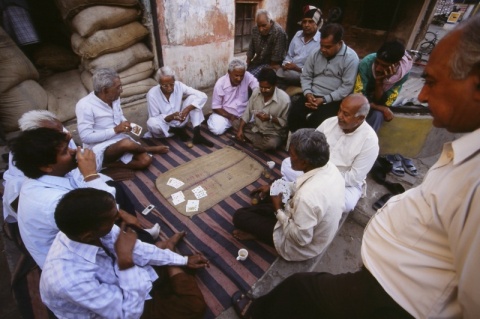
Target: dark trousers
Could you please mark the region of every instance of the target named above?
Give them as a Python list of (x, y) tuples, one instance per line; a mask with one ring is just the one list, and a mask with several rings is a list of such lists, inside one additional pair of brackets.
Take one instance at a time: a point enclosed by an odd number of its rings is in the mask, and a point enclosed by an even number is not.
[[(129, 214), (136, 217), (135, 207), (126, 193), (122, 185), (118, 182), (117, 182), (111, 180), (106, 182), (106, 184), (116, 189), (116, 194), (115, 199), (120, 208)], [(149, 233), (144, 230), (139, 228), (135, 226), (131, 226), (132, 230), (133, 228), (137, 234), (139, 240), (143, 242), (153, 244), (156, 242)]]
[(145, 301), (144, 310), (141, 319), (189, 319), (203, 318), (206, 310), (206, 304), (203, 296), (193, 276), (185, 273), (180, 273), (171, 277), (166, 280), (162, 280), (162, 277), (168, 276), (164, 270), (164, 274), (154, 283), (150, 294), (153, 299)]
[(304, 95), (300, 94), (292, 98), (292, 102), (290, 108), (288, 118), (288, 128), (292, 133), (301, 128), (316, 128), (326, 119), (337, 115), (341, 101), (334, 101), (330, 103), (324, 105), (320, 105), (317, 110), (313, 110), (305, 106), (306, 99)]
[(323, 318), (336, 319), (344, 318), (346, 319), (355, 318), (359, 319), (384, 318), (396, 319), (413, 317), (397, 304), (384, 290), (367, 269), (363, 267), (359, 272), (334, 275), (327, 273), (298, 273), (289, 277), (281, 283), (268, 294), (257, 299), (252, 305), (252, 317), (266, 319), (270, 318), (281, 319), (291, 319), (298, 318), (307, 319), (312, 318), (319, 319)]
[(275, 209), (272, 203), (261, 203), (259, 204), (242, 208), (236, 211), (233, 216), (233, 223), (236, 228), (254, 235), (258, 239), (274, 247), (273, 238), (273, 231), (277, 220), (274, 214)]

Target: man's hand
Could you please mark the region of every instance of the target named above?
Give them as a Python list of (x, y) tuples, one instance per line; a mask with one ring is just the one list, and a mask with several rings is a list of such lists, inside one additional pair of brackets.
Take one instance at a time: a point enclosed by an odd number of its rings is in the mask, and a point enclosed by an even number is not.
[(263, 122), (269, 121), (270, 119), (270, 114), (268, 114), (262, 111), (263, 112), (257, 112), (255, 116), (261, 120)]
[[(93, 175), (97, 173), (96, 168), (96, 157), (94, 152), (90, 149), (83, 149), (82, 153), (82, 149), (79, 145), (77, 148), (76, 155), (76, 159), (78, 167), (79, 170), (84, 177), (86, 176)], [(99, 176), (97, 175), (95, 176), (91, 176), (98, 178)]]
[(182, 122), (186, 119), (189, 113), (194, 109), (196, 108), (192, 105), (190, 105), (188, 106), (178, 114), (181, 119)]
[(187, 267), (192, 269), (205, 268), (205, 267), (209, 268), (209, 261), (202, 255), (198, 253), (187, 257), (188, 258)]
[(143, 228), (142, 227), (136, 216), (131, 215), (129, 214), (125, 211), (121, 209), (118, 210), (119, 216), (127, 225), (137, 226), (135, 227), (141, 228)]
[(284, 194), (280, 193), (277, 195), (271, 196), (272, 203), (275, 209), (275, 211), (282, 208), (283, 206), (282, 199), (283, 195)]
[(323, 103), (323, 99), (321, 98), (316, 98), (313, 94), (309, 93), (306, 96), (306, 101), (305, 106), (313, 110), (317, 110), (318, 106)]
[(114, 127), (114, 131), (116, 134), (130, 132), (131, 130), (132, 129), (129, 121), (124, 121)]
[(270, 190), (270, 185), (263, 185), (257, 188), (252, 191), (251, 192), (251, 196), (258, 194), (259, 198), (262, 200), (266, 197)]
[(184, 117), (183, 119), (180, 112), (176, 112), (166, 116), (164, 119), (167, 122), (171, 122), (172, 120), (176, 120), (182, 122), (184, 121)]
[(288, 62), (284, 64), (283, 67), (284, 70), (293, 70), (298, 72), (302, 72), (302, 69), (295, 64), (296, 63), (290, 62)]
[(383, 116), (385, 121), (389, 122), (394, 119), (394, 115), (393, 113), (389, 107), (384, 107), (382, 111), (383, 112)]
[(120, 270), (124, 270), (133, 267), (134, 265), (132, 253), (137, 239), (137, 234), (133, 230), (129, 228), (125, 222), (122, 222), (120, 232), (114, 246), (117, 257), (117, 262)]
[(379, 83), (377, 82), (383, 83), (384, 80), (389, 78), (397, 72), (397, 64), (393, 64), (388, 67), (389, 68), (385, 68), (380, 72), (375, 72), (375, 79), (377, 83)]
[(236, 135), (236, 139), (243, 142), (244, 140), (245, 142), (245, 137), (243, 133), (243, 129), (239, 128)]

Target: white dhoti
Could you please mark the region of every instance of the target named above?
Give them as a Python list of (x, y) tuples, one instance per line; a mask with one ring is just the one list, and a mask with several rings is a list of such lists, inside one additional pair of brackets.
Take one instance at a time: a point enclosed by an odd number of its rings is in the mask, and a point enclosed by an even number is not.
[[(118, 142), (123, 139), (127, 138), (139, 144), (139, 143), (131, 137), (126, 134), (121, 133), (108, 140), (97, 144), (91, 147), (88, 145), (84, 144), (84, 148), (91, 148), (94, 153), (95, 153), (96, 159), (97, 171), (100, 171), (103, 167), (104, 153), (107, 147)], [(121, 156), (119, 160), (125, 164), (131, 162), (133, 158), (133, 154), (129, 153), (126, 153)]]
[[(174, 127), (179, 128), (183, 127), (190, 121), (193, 127), (195, 127), (199, 125), (205, 120), (202, 109), (194, 108), (189, 114), (184, 121), (173, 120), (167, 123), (162, 116), (154, 117), (150, 117), (147, 121), (147, 127), (151, 135), (156, 138), (169, 137), (173, 136), (173, 134), (169, 132), (170, 127)], [(188, 96), (183, 102), (180, 111), (183, 111), (187, 106), (191, 105), (196, 96)]]
[(226, 118), (218, 114), (214, 113), (212, 114), (211, 114), (207, 122), (208, 128), (212, 133), (216, 135), (220, 135), (222, 134), (228, 129), (232, 126), (231, 122)]

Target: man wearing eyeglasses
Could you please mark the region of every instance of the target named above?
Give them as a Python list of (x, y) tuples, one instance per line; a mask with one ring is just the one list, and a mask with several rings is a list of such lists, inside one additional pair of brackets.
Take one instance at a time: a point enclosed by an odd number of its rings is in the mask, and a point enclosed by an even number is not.
[[(212, 148), (214, 144), (201, 135), (200, 130), (200, 124), (204, 121), (204, 117), (202, 109), (207, 100), (207, 94), (194, 89), (175, 79), (175, 74), (170, 67), (164, 66), (157, 71), (155, 78), (160, 84), (150, 89), (147, 95), (148, 116), (147, 125), (149, 132), (144, 136), (159, 138), (177, 135), (182, 141), (186, 141), (190, 138), (185, 129), (188, 122), (191, 122), (194, 134), (193, 139), (193, 144), (202, 144)], [(186, 97), (183, 101), (184, 95)]]
[(375, 53), (370, 54), (363, 58), (359, 65), (358, 73), (354, 89), (355, 93), (362, 93), (367, 97), (370, 103), (370, 111), (366, 120), (377, 133), (384, 121), (390, 122), (394, 116), (390, 108), (398, 96), (403, 84), (407, 79), (413, 63), (412, 59), (406, 51), (404, 45), (397, 40), (393, 40), (384, 43), (379, 50)]
[(317, 128), (324, 120), (337, 114), (341, 101), (353, 91), (354, 84), (359, 62), (358, 57), (354, 50), (348, 47), (343, 40), (343, 27), (338, 24), (330, 24), (322, 29), (321, 33), (320, 48), (308, 57), (303, 68), (300, 78), (303, 94), (297, 99), (293, 99), (292, 105), (288, 119), (288, 126), (290, 131), (293, 132), (300, 128)]

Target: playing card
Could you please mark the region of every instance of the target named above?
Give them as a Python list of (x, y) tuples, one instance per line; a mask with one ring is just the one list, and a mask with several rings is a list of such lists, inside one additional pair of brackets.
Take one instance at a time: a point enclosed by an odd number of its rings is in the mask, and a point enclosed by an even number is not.
[(282, 179), (277, 179), (279, 180), (274, 181), (271, 186), (270, 189), (270, 194), (271, 196), (275, 196), (281, 193), (282, 195), (282, 201), (285, 205), (291, 196), (293, 187), (293, 182), (289, 182)]
[(198, 186), (193, 189), (192, 190), (193, 193), (195, 194), (205, 192), (206, 194), (206, 190), (201, 186)]
[(194, 193), (194, 194), (197, 199), (200, 199), (207, 196), (207, 192), (204, 190), (202, 191), (198, 191), (200, 192)]
[(177, 179), (172, 177), (173, 178), (169, 178), (168, 182), (167, 180), (167, 185), (171, 186), (177, 189), (183, 185), (185, 184), (181, 181)]
[(194, 212), (198, 211), (199, 207), (199, 200), (188, 200), (187, 203), (186, 208), (186, 212)]
[(170, 196), (172, 196), (172, 202), (175, 206), (176, 205), (185, 201), (185, 197), (182, 191), (181, 191), (174, 193)]
[(131, 133), (135, 134), (136, 136), (140, 136), (141, 133), (143, 128), (137, 124), (135, 123), (130, 123), (131, 129)]

